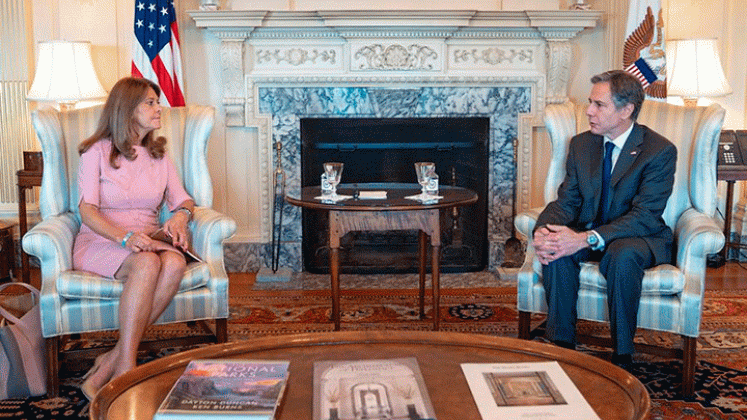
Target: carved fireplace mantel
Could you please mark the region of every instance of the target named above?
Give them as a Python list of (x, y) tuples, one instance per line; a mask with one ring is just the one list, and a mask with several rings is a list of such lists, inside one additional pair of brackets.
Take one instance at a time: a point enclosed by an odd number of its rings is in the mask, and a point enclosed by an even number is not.
[[(218, 60), (222, 82), (222, 101), (226, 127), (249, 127), (257, 129), (260, 182), (260, 220), (262, 242), (269, 243), (272, 216), (273, 142), (288, 141), (287, 133), (296, 131), (295, 127), (273, 119), (276, 89), (297, 89), (295, 94), (315, 98), (317, 88), (340, 88), (346, 96), (356, 89), (363, 95), (381, 94), (382, 89), (391, 94), (374, 106), (376, 112), (396, 102), (397, 90), (407, 97), (414, 89), (449, 88), (452, 96), (438, 91), (438, 102), (457, 104), (462, 108), (440, 108), (429, 116), (481, 114), (493, 118), (496, 133), (491, 142), (491, 207), (489, 240), (498, 261), (502, 258), (502, 243), (511, 233), (512, 207), (514, 178), (517, 184), (516, 209), (526, 210), (531, 179), (532, 129), (540, 125), (545, 103), (562, 103), (568, 98), (568, 85), (573, 62), (570, 40), (585, 29), (597, 26), (602, 16), (602, 11), (485, 11), (463, 10), (441, 11), (424, 10), (316, 11), (300, 12), (278, 11), (189, 11), (197, 27), (204, 28), (221, 41)], [(488, 96), (504, 88), (519, 101), (505, 103), (515, 112), (511, 129), (504, 129), (507, 121), (485, 111), (490, 103), (481, 103), (481, 111), (474, 111), (462, 98)], [(298, 157), (290, 155), (298, 138), (282, 146), (290, 190), (300, 189), (297, 171)], [(332, 116), (359, 116), (361, 108), (342, 109), (337, 105), (348, 103), (355, 108), (357, 98), (346, 97), (322, 110)], [(294, 109), (305, 109), (292, 118), (315, 113), (320, 109), (307, 102), (293, 104)], [(515, 136), (517, 150), (506, 140), (505, 135)], [(385, 113), (394, 114), (391, 107)]]
[(244, 126), (253, 110), (247, 109), (245, 77), (290, 76), (289, 82), (317, 82), (350, 76), (350, 81), (355, 83), (361, 77), (375, 81), (373, 75), (399, 76), (392, 82), (408, 80), (407, 76), (450, 77), (480, 76), (512, 78), (543, 76), (545, 98), (538, 98), (540, 102), (557, 103), (566, 101), (572, 54), (569, 41), (584, 29), (596, 26), (602, 15), (602, 11), (525, 11), (521, 12), (481, 11), (375, 11), (324, 11), (302, 12), (274, 11), (189, 11), (197, 27), (205, 28), (221, 40), (220, 58), (223, 71), (223, 100), (227, 126)]

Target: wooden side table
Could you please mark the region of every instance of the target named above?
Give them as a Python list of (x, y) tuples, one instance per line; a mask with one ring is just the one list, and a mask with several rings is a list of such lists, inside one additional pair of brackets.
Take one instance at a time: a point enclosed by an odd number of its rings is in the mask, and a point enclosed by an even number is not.
[(724, 233), (725, 237), (725, 244), (721, 252), (721, 262), (725, 262), (730, 248), (736, 248), (747, 247), (747, 244), (732, 242), (730, 238), (731, 228), (734, 187), (736, 181), (747, 180), (747, 166), (718, 165), (717, 170), (717, 178), (718, 180), (727, 182), (727, 191), (725, 207)]
[(327, 203), (317, 199), (321, 195), (320, 186), (307, 186), (302, 189), (300, 197), (286, 196), (286, 201), (296, 206), (329, 212), (330, 273), (332, 301), (332, 316), (336, 331), (340, 331), (340, 305), (339, 258), (340, 238), (350, 231), (419, 230), (419, 239), (420, 317), (425, 317), (424, 300), (426, 261), (426, 250), (430, 237), (431, 253), (431, 278), (433, 298), (433, 315), (434, 330), (439, 330), (440, 318), (439, 310), (440, 292), (439, 275), (440, 267), (441, 233), (439, 219), (439, 210), (474, 204), (478, 198), (477, 194), (470, 190), (458, 187), (442, 186), (438, 193), (443, 197), (434, 203), (425, 203), (405, 198), (420, 193), (420, 187), (416, 184), (381, 183), (382, 184), (343, 184), (338, 187), (338, 194), (353, 196), (356, 192), (370, 190), (384, 190), (388, 193), (386, 199), (352, 199), (331, 203)]
[(8, 281), (12, 278), (12, 270), (15, 264), (15, 250), (13, 242), (13, 234), (12, 229), (14, 224), (4, 222), (0, 221), (0, 283)]
[[(24, 151), (24, 169), (17, 171), (18, 199), (19, 235), (20, 242), (27, 231), (26, 197), (25, 192), (26, 189), (31, 189), (36, 186), (41, 186), (43, 171), (43, 161), (41, 152), (32, 152)], [(21, 259), (22, 267), (21, 280), (26, 283), (30, 283), (29, 257), (21, 248)]]

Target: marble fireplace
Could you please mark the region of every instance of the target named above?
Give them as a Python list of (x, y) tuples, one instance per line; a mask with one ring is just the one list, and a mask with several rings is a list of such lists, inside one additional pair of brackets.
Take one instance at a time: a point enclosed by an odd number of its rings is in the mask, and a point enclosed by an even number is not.
[[(583, 29), (596, 26), (602, 14), (597, 11), (523, 11), (519, 12), (441, 11), (323, 11), (301, 12), (243, 11), (190, 11), (196, 24), (221, 40), (218, 59), (223, 83), (222, 100), (226, 129), (250, 127), (257, 130), (256, 151), (261, 171), (260, 192), (261, 243), (229, 245), (249, 249), (228, 254), (241, 255), (242, 263), (227, 256), (228, 271), (253, 271), (269, 264), (273, 211), (273, 183), (277, 161), (285, 174), (285, 193), (297, 194), (302, 186), (300, 122), (303, 118), (422, 118), (479, 117), (489, 118), (487, 208), (488, 269), (495, 269), (503, 260), (503, 244), (512, 235), (513, 211), (527, 208), (527, 193), (532, 149), (529, 137), (534, 127), (542, 125), (541, 117), (545, 104), (567, 101), (567, 86), (572, 62), (570, 40)], [(303, 270), (301, 210), (286, 204), (283, 209), (280, 266), (297, 271)], [(275, 155), (279, 144), (280, 156)]]

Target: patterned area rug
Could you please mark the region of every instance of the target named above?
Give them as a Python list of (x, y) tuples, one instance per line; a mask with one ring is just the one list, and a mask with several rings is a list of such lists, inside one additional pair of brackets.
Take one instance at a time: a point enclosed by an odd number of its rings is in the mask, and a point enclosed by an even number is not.
[[(632, 373), (644, 383), (653, 398), (650, 419), (741, 419), (747, 416), (747, 338), (747, 297), (743, 293), (707, 292), (701, 335), (698, 341), (695, 396), (687, 399), (680, 394), (681, 362), (636, 354)], [(238, 297), (232, 297), (230, 303), (229, 336), (232, 341), (272, 334), (289, 334), (333, 330), (330, 320), (330, 295), (327, 290), (255, 290)], [(476, 288), (448, 288), (441, 290), (441, 310), (442, 330), (515, 337), (517, 332), (517, 318), (514, 287), (480, 287)], [(432, 328), (430, 300), (426, 295), (426, 320), (419, 319), (416, 289), (367, 289), (343, 289), (341, 300), (343, 330), (381, 329), (414, 330), (428, 330)], [(61, 396), (54, 399), (38, 398), (0, 401), (0, 418), (36, 419), (88, 418), (88, 404), (77, 388), (80, 378), (91, 365), (93, 360), (84, 360), (78, 363), (63, 364), (63, 383)], [(678, 336), (641, 330), (636, 338), (639, 342), (678, 346)], [(188, 327), (181, 325), (154, 327), (148, 334), (154, 337), (179, 336), (189, 333)], [(97, 346), (114, 340), (114, 334), (92, 334), (87, 336), (86, 346)], [(607, 332), (605, 325), (583, 321), (578, 328), (586, 333), (603, 334)], [(183, 349), (172, 348), (141, 356), (143, 363)], [(584, 346), (579, 350), (604, 358), (609, 358), (609, 350)], [(537, 316), (532, 322), (541, 322), (542, 316)]]

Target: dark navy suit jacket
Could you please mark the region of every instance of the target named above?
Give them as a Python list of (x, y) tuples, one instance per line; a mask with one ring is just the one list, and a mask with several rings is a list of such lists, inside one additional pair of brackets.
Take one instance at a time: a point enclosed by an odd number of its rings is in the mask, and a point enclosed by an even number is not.
[[(595, 229), (608, 244), (618, 238), (631, 237), (641, 237), (647, 242), (655, 257), (655, 264), (671, 263), (673, 236), (671, 229), (665, 224), (662, 215), (672, 190), (677, 156), (676, 147), (661, 135), (643, 125), (635, 124), (621, 152), (611, 175), (609, 222)], [(566, 162), (566, 175), (558, 191), (558, 198), (547, 205), (538, 218), (535, 229), (547, 224), (565, 225), (579, 231), (587, 231), (598, 213), (602, 179), (603, 149), (604, 137), (587, 131), (572, 137)]]

